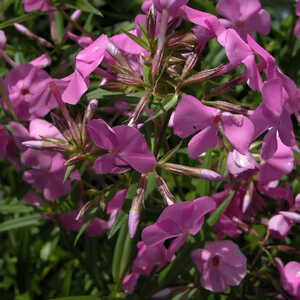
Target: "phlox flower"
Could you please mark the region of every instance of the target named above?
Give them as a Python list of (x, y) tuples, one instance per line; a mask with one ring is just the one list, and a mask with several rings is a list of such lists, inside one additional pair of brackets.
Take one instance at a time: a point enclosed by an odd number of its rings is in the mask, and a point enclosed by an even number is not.
[(204, 222), (204, 215), (214, 210), (216, 207), (215, 201), (209, 197), (196, 198), (194, 201), (189, 201), (173, 204), (164, 209), (156, 222), (152, 225), (146, 227), (142, 233), (142, 239), (147, 246), (153, 246), (161, 244), (166, 240), (171, 238), (175, 238), (168, 249), (168, 256), (170, 260), (175, 253), (185, 242), (189, 236), (197, 234), (200, 230)]
[(97, 173), (103, 174), (106, 173), (122, 173), (128, 171), (131, 167), (141, 173), (147, 173), (151, 171), (156, 164), (156, 160), (153, 154), (149, 150), (145, 138), (136, 128), (127, 126), (116, 126), (112, 128), (100, 119), (89, 121), (88, 126), (87, 126), (90, 137), (98, 148), (108, 150), (109, 153), (100, 156), (95, 162), (93, 166)]
[(51, 7), (52, 8), (49, 4), (50, 0), (23, 0), (24, 8), (24, 9), (26, 12), (30, 12), (34, 10), (48, 11)]
[[(32, 119), (44, 116), (53, 108), (57, 107), (57, 103), (47, 84), (54, 80), (49, 76), (47, 72), (30, 63), (21, 65), (9, 71), (3, 82), (12, 105), (19, 119), (24, 120), (32, 120)], [(38, 61), (34, 63), (38, 65), (43, 65), (48, 62), (47, 56), (41, 56)], [(7, 107), (3, 102), (4, 108)]]
[(161, 269), (168, 262), (167, 255), (167, 249), (161, 244), (153, 246), (148, 246), (143, 242), (139, 242), (137, 245), (138, 249), (138, 253), (132, 265), (131, 270), (132, 272), (125, 277), (123, 281), (123, 288), (126, 293), (132, 293), (140, 276), (143, 275), (149, 276), (154, 266), (158, 266), (158, 269)]
[(191, 140), (188, 145), (188, 150), (191, 157), (195, 158), (208, 149), (216, 147), (218, 143), (218, 126), (219, 124), (223, 127), (224, 134), (234, 148), (243, 154), (247, 154), (249, 146), (253, 139), (254, 127), (251, 121), (246, 117), (242, 115), (236, 115), (229, 113), (222, 113), (214, 108), (203, 105), (199, 100), (194, 97), (186, 94), (181, 100), (177, 106), (174, 117), (174, 133), (182, 138), (185, 138), (190, 135), (197, 133)]
[(226, 28), (231, 27), (235, 29), (239, 33), (243, 39), (246, 39), (247, 34), (255, 31), (267, 35), (270, 31), (271, 27), (270, 16), (268, 12), (261, 8), (260, 0), (219, 0), (216, 7), (218, 13), (227, 19), (220, 19), (221, 22)]
[(288, 263), (284, 266), (283, 262), (278, 258), (275, 258), (276, 263), (280, 273), (282, 285), (285, 291), (286, 291), (297, 299), (300, 299), (300, 263), (295, 261), (292, 261)]
[(213, 292), (223, 292), (230, 286), (235, 286), (239, 285), (242, 279), (246, 276), (247, 266), (246, 258), (235, 243), (229, 240), (221, 240), (223, 241), (210, 242), (206, 243), (204, 249), (199, 249), (192, 252), (192, 257), (201, 275), (201, 284), (204, 288)]

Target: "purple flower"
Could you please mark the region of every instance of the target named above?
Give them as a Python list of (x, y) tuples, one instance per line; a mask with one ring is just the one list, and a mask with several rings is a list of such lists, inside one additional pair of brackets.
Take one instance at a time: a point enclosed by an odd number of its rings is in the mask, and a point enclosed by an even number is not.
[(167, 257), (167, 249), (161, 244), (153, 246), (148, 246), (143, 242), (138, 242), (137, 246), (139, 250), (137, 256), (134, 261), (131, 268), (132, 272), (124, 278), (123, 283), (123, 288), (127, 294), (132, 293), (134, 289), (138, 279), (142, 275), (149, 276), (154, 266), (158, 265), (158, 269), (160, 269), (168, 262)]
[(199, 232), (204, 222), (204, 215), (214, 210), (216, 207), (215, 201), (209, 197), (196, 198), (194, 201), (188, 201), (175, 204), (167, 207), (162, 213), (156, 222), (156, 223), (145, 228), (142, 233), (142, 239), (147, 246), (154, 246), (163, 243), (166, 239), (175, 238), (168, 250), (168, 256), (170, 260), (175, 253), (185, 242), (189, 235), (194, 235)]
[(270, 31), (271, 27), (270, 16), (268, 12), (261, 8), (260, 0), (219, 0), (219, 1), (216, 7), (218, 13), (226, 18), (220, 20), (221, 22), (226, 28), (231, 27), (235, 29), (240, 34), (243, 39), (246, 39), (247, 34), (255, 31), (267, 35)]
[(88, 89), (89, 82), (88, 77), (99, 65), (102, 61), (106, 50), (107, 42), (107, 36), (103, 34), (99, 37), (92, 43), (77, 54), (76, 59), (76, 68), (74, 73), (67, 77), (62, 80), (67, 81), (68, 85), (62, 95), (63, 101), (70, 104), (76, 104), (80, 98)]
[(88, 123), (88, 130), (90, 137), (97, 146), (101, 149), (108, 150), (109, 153), (101, 156), (95, 161), (94, 166), (96, 172), (101, 174), (108, 173), (122, 173), (128, 171), (130, 166), (141, 173), (147, 173), (151, 171), (156, 164), (156, 160), (153, 154), (148, 149), (144, 136), (135, 128), (127, 126), (116, 126), (112, 128), (100, 119), (93, 120)]
[(4, 85), (7, 91), (8, 96), (16, 113), (18, 118), (22, 120), (29, 120), (44, 116), (53, 108), (57, 107), (57, 103), (48, 86), (48, 85), (52, 80), (46, 71), (40, 69), (30, 64), (25, 64), (17, 67), (8, 72), (8, 73), (4, 80)]
[(195, 133), (197, 133), (191, 140), (188, 145), (189, 154), (194, 158), (195, 158), (208, 149), (216, 147), (218, 143), (218, 124), (222, 126), (225, 136), (236, 150), (243, 154), (247, 154), (249, 146), (252, 141), (254, 132), (254, 127), (251, 121), (243, 115), (234, 115), (230, 113), (220, 113), (217, 109), (203, 105), (199, 100), (194, 97), (186, 94), (181, 100), (177, 106), (174, 117), (174, 133), (182, 138), (184, 138)]
[(300, 299), (300, 263), (298, 262), (292, 261), (287, 264), (284, 266), (282, 261), (278, 258), (275, 258), (276, 263), (278, 268), (280, 272), (282, 284), (283, 288), (291, 295), (296, 297), (296, 299)]
[(24, 9), (26, 12), (30, 12), (34, 10), (38, 10), (45, 11), (50, 10), (48, 9), (53, 8), (47, 4), (51, 1), (49, 0), (23, 0), (24, 8)]
[(201, 285), (206, 289), (215, 292), (223, 292), (230, 286), (235, 286), (239, 285), (242, 279), (246, 276), (247, 266), (246, 258), (240, 250), (238, 246), (229, 240), (210, 242), (206, 243), (204, 249), (199, 249), (192, 252), (192, 257), (201, 275)]

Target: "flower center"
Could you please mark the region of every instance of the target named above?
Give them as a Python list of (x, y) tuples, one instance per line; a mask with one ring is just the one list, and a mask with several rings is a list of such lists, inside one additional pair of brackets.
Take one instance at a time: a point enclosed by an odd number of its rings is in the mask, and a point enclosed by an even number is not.
[(218, 266), (220, 262), (220, 257), (217, 255), (213, 257), (212, 262), (213, 266)]
[(21, 90), (21, 94), (22, 96), (26, 96), (26, 95), (30, 94), (30, 91), (26, 88)]

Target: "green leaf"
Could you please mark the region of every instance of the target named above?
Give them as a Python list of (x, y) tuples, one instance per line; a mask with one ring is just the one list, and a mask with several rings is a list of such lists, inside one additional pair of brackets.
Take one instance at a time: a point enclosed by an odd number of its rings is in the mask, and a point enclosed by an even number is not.
[(159, 161), (159, 164), (161, 164), (165, 163), (170, 160), (170, 159), (173, 155), (177, 153), (177, 152), (180, 148), (182, 146), (183, 140), (181, 140), (177, 145), (177, 146), (172, 149), (165, 154)]
[(115, 245), (113, 257), (112, 266), (112, 273), (114, 281), (115, 282), (117, 283), (119, 280), (120, 260), (121, 261), (124, 248), (124, 244), (127, 236), (128, 230), (128, 215), (126, 215), (124, 223), (123, 223), (120, 231), (118, 237), (117, 241)]
[[(201, 179), (199, 180), (197, 180), (196, 191), (197, 189), (197, 194), (200, 196), (205, 196), (210, 195), (210, 187), (211, 185), (209, 180)], [(208, 150), (205, 154), (205, 158), (203, 163), (200, 168), (211, 169), (212, 165), (212, 150)]]
[(56, 26), (57, 39), (56, 42), (57, 44), (61, 44), (64, 34), (65, 29), (64, 28), (64, 19), (62, 15), (59, 11), (56, 11), (54, 14), (54, 15)]
[(0, 232), (3, 232), (15, 229), (31, 226), (40, 226), (43, 221), (44, 220), (40, 214), (32, 214), (34, 215), (29, 215), (17, 218), (14, 218), (4, 222), (0, 224)]
[(139, 45), (143, 48), (147, 50), (149, 50), (149, 47), (147, 43), (141, 39), (136, 36), (132, 34), (127, 31), (123, 31), (123, 33), (124, 33)]
[(163, 107), (152, 116), (151, 117), (147, 119), (145, 123), (153, 120), (154, 119), (155, 119), (162, 114), (168, 111), (172, 108), (177, 105), (179, 95), (177, 94), (175, 94)]
[(71, 165), (67, 167), (66, 170), (64, 177), (64, 178), (63, 182), (65, 183), (69, 177), (71, 172), (75, 169), (75, 166), (73, 165)]
[(108, 239), (111, 239), (120, 229), (123, 225), (125, 221), (126, 223), (128, 220), (128, 215), (126, 214), (121, 210), (119, 213), (117, 218), (112, 228), (109, 232), (108, 237)]
[(8, 205), (0, 205), (0, 214), (20, 213), (28, 213), (33, 211), (33, 207), (28, 206), (20, 204), (12, 205), (14, 204), (10, 204)]
[(93, 209), (85, 218), (84, 223), (81, 227), (79, 232), (78, 232), (74, 241), (74, 246), (76, 246), (79, 239), (85, 231), (86, 229), (95, 217), (97, 212), (97, 209)]
[(235, 193), (233, 190), (230, 195), (221, 203), (212, 215), (208, 218), (207, 223), (209, 226), (213, 227), (217, 222), (221, 216), (224, 211), (230, 203), (232, 200), (235, 194)]
[(8, 20), (0, 23), (0, 29), (2, 29), (11, 26), (15, 23), (22, 23), (36, 17), (41, 15), (46, 14), (46, 12), (42, 12), (38, 11), (40, 12), (33, 12), (28, 14), (22, 15), (22, 16), (11, 19)]
[(101, 12), (92, 5), (90, 3), (88, 0), (77, 0), (75, 1), (73, 0), (69, 2), (63, 2), (65, 6), (76, 9), (79, 9), (85, 12), (91, 13), (99, 16), (103, 16)]
[(99, 300), (102, 298), (95, 296), (72, 296), (70, 297), (54, 298), (50, 299), (53, 300)]

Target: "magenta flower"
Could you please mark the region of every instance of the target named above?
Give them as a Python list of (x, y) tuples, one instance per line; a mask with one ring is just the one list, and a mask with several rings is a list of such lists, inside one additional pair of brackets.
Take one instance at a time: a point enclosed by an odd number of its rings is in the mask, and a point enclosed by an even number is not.
[(13, 137), (4, 126), (0, 124), (0, 159), (7, 159), (17, 168), (19, 167), (18, 148), (15, 140)]
[(67, 77), (62, 80), (67, 81), (68, 85), (62, 95), (63, 101), (70, 104), (76, 104), (84, 93), (88, 90), (89, 81), (88, 77), (99, 65), (102, 61), (106, 50), (107, 42), (107, 36), (103, 34), (99, 37), (92, 43), (77, 54), (76, 59), (76, 68), (74, 73)]
[[(259, 170), (258, 177), (259, 182), (264, 184), (268, 182), (280, 179), (283, 174), (289, 174), (293, 170), (294, 164), (294, 157), (292, 149), (283, 144), (280, 139), (279, 136), (275, 136), (276, 144), (276, 150), (270, 158), (265, 161), (261, 163)], [(269, 147), (273, 147), (270, 145), (265, 145)]]
[(294, 33), (297, 38), (300, 38), (300, 17), (299, 19), (300, 15), (300, 1), (297, 1), (296, 4), (296, 14), (298, 17), (298, 19), (294, 29)]
[(7, 41), (5, 33), (3, 30), (0, 30), (0, 50), (4, 50), (6, 46), (6, 41)]
[(135, 128), (127, 126), (116, 126), (112, 128), (100, 119), (93, 120), (88, 123), (88, 130), (90, 137), (97, 146), (101, 149), (108, 150), (109, 153), (101, 156), (95, 161), (94, 166), (96, 172), (101, 174), (108, 173), (122, 173), (128, 171), (131, 167), (141, 173), (147, 173), (151, 171), (156, 164), (156, 160), (153, 154), (148, 149), (144, 136)]
[(235, 177), (244, 177), (255, 172), (257, 168), (257, 164), (254, 158), (249, 152), (244, 155), (235, 150), (228, 152), (227, 161), (227, 168), (230, 173)]
[[(69, 181), (64, 182), (64, 177), (66, 170), (65, 161), (60, 153), (52, 151), (45, 151), (29, 149), (24, 152), (21, 160), (22, 164), (32, 167), (32, 169), (24, 172), (24, 180), (28, 183), (36, 187), (38, 190), (43, 191), (43, 195), (47, 200), (54, 201), (59, 197), (68, 194), (71, 190), (71, 185)], [(42, 142), (41, 138), (46, 136), (49, 137), (64, 139), (63, 137), (56, 127), (44, 120), (36, 119), (30, 122), (28, 137), (29, 140), (35, 139), (36, 144), (39, 149)], [(70, 178), (81, 180), (78, 171), (71, 173)], [(17, 129), (19, 133), (22, 133), (21, 138), (25, 138), (26, 132), (22, 132), (20, 126), (14, 126), (14, 129)]]
[(195, 133), (197, 133), (191, 140), (188, 145), (188, 150), (191, 157), (195, 158), (208, 149), (216, 147), (218, 143), (218, 124), (222, 126), (225, 136), (236, 150), (243, 154), (247, 154), (249, 146), (253, 139), (254, 127), (251, 121), (243, 115), (235, 115), (228, 113), (222, 113), (214, 108), (203, 105), (199, 100), (194, 97), (186, 94), (181, 100), (177, 106), (174, 117), (174, 133), (182, 138), (184, 138)]
[(264, 138), (261, 155), (263, 159), (269, 159), (276, 152), (278, 145), (277, 133), (279, 135), (280, 139), (285, 145), (290, 147), (295, 145), (296, 143), (292, 122), (290, 118), (290, 114), (286, 107), (286, 99), (281, 79), (277, 78), (265, 82), (262, 88), (263, 103), (258, 107), (252, 115), (251, 118), (255, 126), (255, 136), (258, 136), (268, 128), (268, 132)]
[(165, 9), (172, 14), (174, 12), (175, 12), (181, 7), (189, 2), (189, 0), (153, 0), (153, 3), (156, 9), (161, 12), (164, 8)]
[(300, 299), (300, 263), (298, 262), (292, 261), (287, 264), (284, 266), (282, 261), (278, 258), (275, 258), (275, 260), (281, 276), (282, 285), (285, 291), (286, 291), (297, 299)]
[(196, 265), (198, 270), (201, 274), (201, 285), (206, 289), (215, 292), (223, 292), (230, 286), (237, 286), (246, 275), (247, 269), (247, 263), (246, 258), (240, 250), (238, 246), (229, 240), (210, 242), (206, 243), (204, 249), (199, 249), (192, 252), (192, 258)]
[[(64, 214), (60, 214), (59, 218), (61, 224), (64, 229), (69, 230), (75, 231), (79, 232), (84, 223), (82, 220), (76, 220), (76, 216), (78, 215), (79, 211), (79, 209)], [(99, 218), (94, 218), (86, 228), (85, 233), (88, 236), (93, 237), (98, 236), (104, 234), (105, 231), (109, 229), (108, 223), (106, 221)]]
[(167, 257), (167, 250), (164, 246), (160, 244), (155, 246), (148, 246), (143, 242), (138, 242), (137, 246), (139, 250), (137, 256), (134, 261), (131, 268), (132, 272), (124, 278), (123, 283), (123, 288), (125, 292), (129, 294), (133, 292), (138, 279), (142, 275), (149, 276), (154, 266), (158, 266), (158, 269), (161, 269), (168, 262)]
[(219, 0), (219, 1), (216, 7), (218, 13), (226, 18), (220, 20), (221, 22), (226, 28), (231, 27), (235, 29), (239, 33), (243, 39), (246, 39), (247, 34), (255, 31), (267, 35), (270, 31), (271, 27), (270, 16), (268, 12), (261, 8), (260, 0)]
[(7, 76), (4, 80), (4, 84), (13, 107), (19, 119), (24, 120), (29, 120), (46, 115), (51, 109), (57, 107), (57, 103), (48, 86), (48, 85), (52, 80), (46, 71), (40, 69), (30, 64), (25, 64), (17, 67), (8, 72)]
[(118, 216), (119, 212), (120, 211), (122, 207), (127, 194), (127, 189), (123, 189), (115, 194), (108, 204), (107, 209), (107, 213), (110, 214), (110, 218), (108, 222), (108, 225), (110, 229), (113, 225)]
[(51, 8), (52, 8), (49, 4), (50, 0), (23, 0), (24, 8), (26, 12), (29, 12), (35, 10), (47, 11)]
[(168, 250), (168, 256), (170, 260), (175, 253), (185, 242), (189, 235), (194, 235), (199, 232), (204, 222), (204, 215), (212, 211), (216, 208), (216, 203), (211, 197), (202, 197), (196, 199), (193, 201), (188, 201), (174, 204), (165, 208), (156, 222), (152, 225), (146, 227), (142, 233), (142, 239), (147, 246), (153, 246), (161, 244), (166, 240), (174, 237), (175, 239), (171, 244)]

